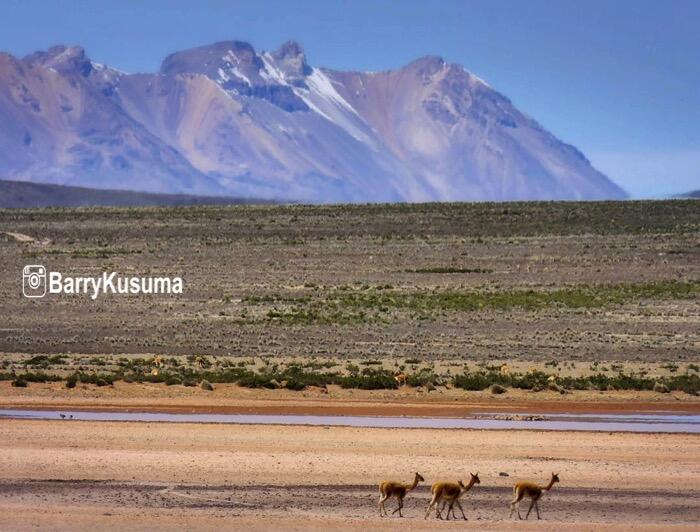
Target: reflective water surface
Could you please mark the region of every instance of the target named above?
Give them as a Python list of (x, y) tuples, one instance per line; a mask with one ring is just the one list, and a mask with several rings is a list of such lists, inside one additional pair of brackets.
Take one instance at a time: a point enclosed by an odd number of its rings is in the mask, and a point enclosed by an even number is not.
[(0, 409), (0, 419), (60, 419), (68, 422), (78, 420), (195, 423), (337, 426), (384, 428), (474, 429), (560, 430), (673, 433), (700, 433), (700, 415), (661, 412), (623, 415), (615, 414), (526, 414), (489, 413), (465, 418), (426, 417), (291, 415), (226, 414), (135, 412), (85, 411), (66, 410), (56, 411), (50, 410)]

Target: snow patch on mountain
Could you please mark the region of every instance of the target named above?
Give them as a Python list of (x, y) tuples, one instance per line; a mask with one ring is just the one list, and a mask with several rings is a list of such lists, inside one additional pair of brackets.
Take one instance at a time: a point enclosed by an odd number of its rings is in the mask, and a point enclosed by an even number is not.
[(306, 79), (307, 88), (294, 87), (294, 91), (312, 110), (345, 130), (354, 138), (360, 142), (365, 143), (375, 148), (376, 141), (369, 132), (367, 127), (358, 113), (335, 89), (330, 78), (324, 74), (320, 68), (312, 68), (311, 73)]
[(260, 72), (260, 76), (265, 80), (271, 82), (281, 85), (288, 86), (283, 73), (274, 65), (274, 61), (269, 53), (266, 52), (261, 55), (264, 66), (264, 70)]

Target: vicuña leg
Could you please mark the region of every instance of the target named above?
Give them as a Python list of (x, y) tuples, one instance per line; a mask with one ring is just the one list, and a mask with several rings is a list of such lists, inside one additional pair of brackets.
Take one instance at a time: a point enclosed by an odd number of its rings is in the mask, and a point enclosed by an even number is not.
[(517, 507), (518, 514), (519, 519), (520, 518), (519, 507), (519, 503), (522, 498), (522, 494), (516, 488), (513, 493), (514, 497), (512, 501), (511, 501), (509, 518), (511, 518)]
[(428, 516), (433, 507), (436, 507), (436, 516), (438, 511), (438, 510), (436, 505), (438, 496), (436, 495), (438, 494), (434, 494), (427, 509), (425, 516), (426, 520)]
[(386, 515), (387, 513), (386, 509), (384, 505), (385, 502), (387, 497), (386, 496), (382, 494), (379, 499), (379, 510), (380, 516)]
[(533, 507), (536, 503), (536, 499), (532, 499), (526, 515), (526, 521), (529, 517), (529, 515)]
[[(457, 504), (463, 516), (463, 519), (466, 520), (467, 520), (466, 516), (461, 505), (460, 501), (458, 500), (456, 500), (456, 504)], [(454, 513), (453, 511), (453, 515), (454, 517)], [(456, 520), (456, 515), (455, 518)]]
[(538, 506), (538, 502), (536, 500), (535, 503), (535, 507), (538, 521), (540, 519), (540, 515)]
[(402, 517), (401, 510), (403, 506), (403, 500), (402, 498), (398, 498), (398, 506), (392, 513), (392, 515), (397, 512), (398, 512), (400, 517)]
[(439, 503), (436, 507), (436, 514), (437, 518), (442, 520), (443, 519), (442, 514), (442, 512), (444, 512), (446, 505), (447, 507), (447, 502), (448, 501), (444, 500), (442, 502), (442, 507), (438, 509)]
[(518, 519), (522, 519), (519, 509), (520, 503), (521, 498), (516, 497), (511, 503), (511, 510), (508, 518), (512, 517), (513, 513), (517, 510)]

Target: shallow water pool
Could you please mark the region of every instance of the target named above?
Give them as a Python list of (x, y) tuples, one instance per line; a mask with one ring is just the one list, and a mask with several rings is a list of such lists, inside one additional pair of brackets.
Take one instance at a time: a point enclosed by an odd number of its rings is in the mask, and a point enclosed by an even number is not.
[(452, 417), (358, 416), (235, 414), (178, 413), (106, 411), (0, 409), (0, 419), (57, 419), (65, 421), (119, 421), (142, 422), (198, 423), (285, 425), (339, 426), (383, 428), (465, 429), (583, 431), (674, 433), (700, 433), (700, 415), (659, 412), (640, 414), (526, 414), (488, 413), (470, 417), (456, 418)]

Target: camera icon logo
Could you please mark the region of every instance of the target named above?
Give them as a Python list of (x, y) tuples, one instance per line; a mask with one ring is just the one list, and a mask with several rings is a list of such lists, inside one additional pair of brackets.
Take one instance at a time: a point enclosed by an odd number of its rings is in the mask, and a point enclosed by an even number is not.
[(26, 265), (23, 270), (23, 295), (27, 298), (41, 298), (45, 296), (46, 292), (46, 268), (42, 265)]

